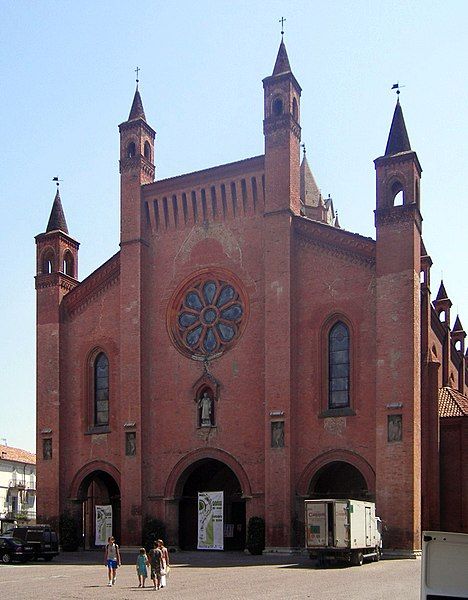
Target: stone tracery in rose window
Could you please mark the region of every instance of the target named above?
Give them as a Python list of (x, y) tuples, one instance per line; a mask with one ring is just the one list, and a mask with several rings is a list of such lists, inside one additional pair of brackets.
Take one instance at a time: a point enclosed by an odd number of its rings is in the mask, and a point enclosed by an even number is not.
[(236, 284), (227, 277), (204, 274), (191, 280), (178, 295), (171, 325), (173, 339), (177, 346), (184, 354), (188, 354), (192, 357), (201, 359), (217, 356), (233, 345), (241, 335), (246, 316), (245, 303)]

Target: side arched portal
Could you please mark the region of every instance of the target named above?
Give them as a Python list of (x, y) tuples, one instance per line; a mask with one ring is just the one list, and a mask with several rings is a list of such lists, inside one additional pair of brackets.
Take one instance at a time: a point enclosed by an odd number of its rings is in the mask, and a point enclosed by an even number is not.
[(344, 499), (348, 498), (360, 500), (368, 500), (372, 499), (367, 483), (363, 475), (356, 467), (349, 463), (342, 461), (333, 461), (320, 468), (311, 479), (308, 491), (308, 497), (315, 499), (323, 498)]
[(92, 548), (96, 546), (96, 506), (104, 505), (112, 507), (112, 534), (120, 544), (121, 530), (121, 504), (120, 489), (116, 480), (111, 474), (104, 470), (97, 469), (85, 474), (78, 487), (76, 497), (81, 507), (82, 524), (83, 544), (84, 548)]

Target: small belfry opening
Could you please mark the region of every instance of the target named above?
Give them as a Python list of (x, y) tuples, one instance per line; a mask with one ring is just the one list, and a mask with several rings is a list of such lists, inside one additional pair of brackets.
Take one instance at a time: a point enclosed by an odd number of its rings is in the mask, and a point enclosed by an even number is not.
[(365, 479), (361, 472), (354, 466), (349, 463), (342, 461), (334, 461), (324, 466), (316, 472), (310, 482), (308, 494), (311, 499), (347, 499), (368, 500), (372, 499)]
[(145, 141), (144, 146), (144, 157), (149, 161), (151, 161), (151, 149), (150, 145), (148, 141)]
[(63, 273), (69, 276), (74, 277), (75, 277), (75, 263), (74, 258), (71, 252), (67, 250), (64, 254), (63, 263)]
[(41, 272), (44, 274), (49, 274), (53, 273), (54, 269), (55, 258), (55, 254), (53, 250), (49, 248), (49, 249), (45, 250), (42, 256), (41, 265)]
[(403, 188), (400, 182), (396, 182), (392, 185), (391, 189), (392, 199), (393, 197), (392, 205), (395, 206), (400, 206), (404, 204), (404, 195)]
[(272, 111), (274, 116), (279, 116), (283, 114), (283, 110), (284, 110), (283, 106), (283, 102), (282, 98), (278, 97), (273, 101)]
[(298, 103), (295, 97), (293, 97), (292, 106), (292, 113), (293, 117), (297, 122), (298, 120)]
[(198, 532), (198, 492), (223, 492), (223, 513), (224, 529), (223, 538), (224, 550), (243, 550), (245, 545), (246, 523), (246, 509), (239, 480), (230, 467), (218, 460), (207, 458), (197, 461), (189, 466), (181, 476), (177, 486), (180, 490), (179, 511), (179, 545), (184, 550), (192, 550), (197, 549)]
[(130, 142), (127, 147), (127, 151), (126, 154), (127, 158), (132, 158), (136, 156), (136, 147), (134, 142)]

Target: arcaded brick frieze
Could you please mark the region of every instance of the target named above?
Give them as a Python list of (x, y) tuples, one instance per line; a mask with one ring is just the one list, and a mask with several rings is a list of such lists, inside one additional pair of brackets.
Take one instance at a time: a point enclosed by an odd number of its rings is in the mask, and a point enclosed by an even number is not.
[(62, 305), (66, 312), (70, 315), (82, 310), (93, 300), (112, 285), (118, 281), (120, 274), (120, 251), (85, 279), (70, 293), (64, 297)]

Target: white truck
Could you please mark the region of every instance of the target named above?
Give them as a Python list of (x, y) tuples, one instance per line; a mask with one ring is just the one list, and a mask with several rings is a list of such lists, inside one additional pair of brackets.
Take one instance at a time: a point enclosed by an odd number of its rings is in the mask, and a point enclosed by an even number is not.
[(375, 514), (375, 504), (371, 502), (348, 499), (325, 499), (321, 500), (305, 500), (305, 531), (306, 547), (311, 558), (318, 558), (319, 564), (323, 567), (329, 560), (345, 560), (356, 566), (362, 565), (365, 558), (379, 561), (381, 553), (381, 521)]
[(451, 532), (431, 531), (425, 531), (423, 534), (421, 578), (421, 600), (445, 600), (468, 599), (468, 534)]

